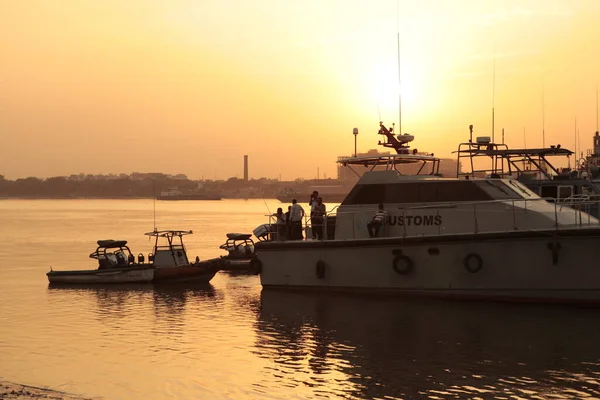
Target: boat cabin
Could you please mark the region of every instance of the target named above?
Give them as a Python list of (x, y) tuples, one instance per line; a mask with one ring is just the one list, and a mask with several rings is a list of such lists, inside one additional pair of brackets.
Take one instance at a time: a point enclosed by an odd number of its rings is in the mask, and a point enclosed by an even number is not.
[(156, 267), (171, 266), (177, 266), (190, 264), (187, 255), (186, 249), (183, 243), (183, 236), (186, 235), (193, 234), (193, 231), (171, 230), (166, 230), (160, 231), (156, 230), (152, 232), (145, 233), (145, 235), (155, 238), (153, 253), (149, 255), (149, 259)]

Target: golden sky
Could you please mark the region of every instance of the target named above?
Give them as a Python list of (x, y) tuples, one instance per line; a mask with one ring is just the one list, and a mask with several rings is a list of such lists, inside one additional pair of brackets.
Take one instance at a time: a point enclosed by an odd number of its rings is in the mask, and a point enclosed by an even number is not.
[(589, 149), (596, 126), (596, 89), (600, 79), (600, 0), (379, 0), (306, 0), (299, 3), (281, 0), (125, 0), (0, 0), (0, 173), (11, 179), (30, 176), (44, 177), (77, 173), (183, 172), (193, 179), (242, 176), (243, 154), (249, 155), (250, 176), (289, 179), (298, 177), (335, 176), (335, 157), (354, 152), (352, 128), (359, 127), (358, 150), (362, 151), (377, 147), (379, 118), (387, 124), (398, 121), (398, 73), (397, 38), (400, 33), (402, 98), (402, 131), (417, 135), (413, 147), (447, 157), (468, 134), (468, 124), (475, 124), (475, 135), (491, 135), (491, 109), (495, 107), (497, 140), (503, 127), (510, 147), (522, 147), (525, 128), (528, 147), (542, 145), (542, 121), (545, 125), (545, 142), (574, 149), (576, 117), (583, 149)]

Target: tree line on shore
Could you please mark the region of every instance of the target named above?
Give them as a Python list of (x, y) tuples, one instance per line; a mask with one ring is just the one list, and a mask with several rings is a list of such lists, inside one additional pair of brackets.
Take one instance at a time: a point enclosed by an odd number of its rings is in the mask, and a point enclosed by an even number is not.
[(233, 177), (226, 180), (191, 180), (182, 175), (146, 174), (142, 177), (122, 174), (117, 176), (113, 175), (96, 175), (42, 178), (31, 177), (9, 180), (0, 174), (0, 197), (7, 198), (151, 198), (159, 195), (164, 191), (175, 188), (184, 193), (198, 193), (217, 194), (225, 198), (273, 198), (280, 194), (283, 189), (294, 190), (301, 192), (307, 191), (311, 181), (298, 180), (285, 182), (265, 178), (245, 180)]

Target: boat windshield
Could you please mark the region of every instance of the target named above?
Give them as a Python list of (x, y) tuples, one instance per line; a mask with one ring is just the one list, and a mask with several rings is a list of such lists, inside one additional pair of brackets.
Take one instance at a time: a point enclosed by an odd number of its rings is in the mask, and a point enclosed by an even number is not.
[(432, 203), (455, 202), (467, 202), (497, 200), (515, 200), (536, 195), (531, 192), (531, 196), (520, 194), (521, 186), (511, 187), (502, 180), (497, 180), (436, 180), (417, 182), (410, 182), (379, 184), (357, 184), (343, 201), (342, 205), (376, 204), (383, 203)]
[(504, 182), (505, 184), (515, 188), (516, 191), (522, 195), (522, 197), (528, 198), (533, 197), (537, 197), (539, 196), (524, 185), (518, 181), (510, 179), (510, 180)]
[(489, 194), (491, 198), (496, 200), (505, 199), (519, 199), (523, 197), (517, 192), (518, 188), (512, 188), (506, 185), (503, 180), (495, 179), (487, 179), (480, 181), (474, 181), (477, 186), (478, 186), (488, 194)]

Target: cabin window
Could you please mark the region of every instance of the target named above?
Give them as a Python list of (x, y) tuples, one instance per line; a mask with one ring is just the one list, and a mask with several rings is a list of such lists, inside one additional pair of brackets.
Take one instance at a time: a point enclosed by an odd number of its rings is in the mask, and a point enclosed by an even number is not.
[(522, 196), (525, 197), (537, 197), (537, 194), (521, 183), (515, 180), (509, 180), (505, 182), (505, 184), (510, 186), (511, 187), (518, 193)]
[(480, 181), (473, 181), (479, 187), (493, 199), (497, 200), (510, 199), (521, 199), (522, 197), (516, 191), (499, 180), (484, 180)]
[[(344, 205), (390, 203), (398, 203), (402, 204), (469, 201), (482, 201), (491, 200), (495, 198), (471, 181), (430, 181), (426, 182), (408, 182), (392, 184), (382, 184), (356, 185), (348, 195), (342, 204)], [(517, 194), (506, 188), (504, 193), (505, 199), (512, 194), (513, 198), (519, 198)]]
[(418, 202), (431, 202), (438, 201), (438, 189), (440, 186), (439, 184), (431, 183), (418, 183)]
[(420, 202), (419, 183), (409, 182), (399, 184), (389, 184), (386, 191), (384, 201), (386, 203), (415, 203)]
[(342, 203), (342, 205), (365, 204), (378, 204), (384, 202), (384, 196), (386, 189), (387, 184), (371, 184), (367, 185), (356, 185), (350, 192), (346, 197)]
[(466, 201), (481, 201), (490, 200), (489, 196), (471, 182), (463, 181), (431, 181), (427, 182), (414, 182), (389, 185), (386, 191), (385, 200), (386, 203), (428, 203), (443, 202)]
[(468, 201), (468, 202), (492, 200), (492, 197), (473, 182), (464, 180), (465, 181), (459, 181), (439, 182), (437, 189), (437, 202), (445, 202)]
[(559, 186), (558, 191), (560, 200), (561, 199), (565, 199), (571, 197), (573, 194), (573, 186), (568, 186), (564, 185), (566, 186)]
[(556, 185), (552, 185), (550, 186), (542, 186), (540, 189), (540, 197), (545, 198), (557, 198), (558, 193), (558, 189)]
[(581, 194), (585, 195), (589, 195), (594, 194), (594, 192), (592, 188), (588, 186), (581, 186)]

